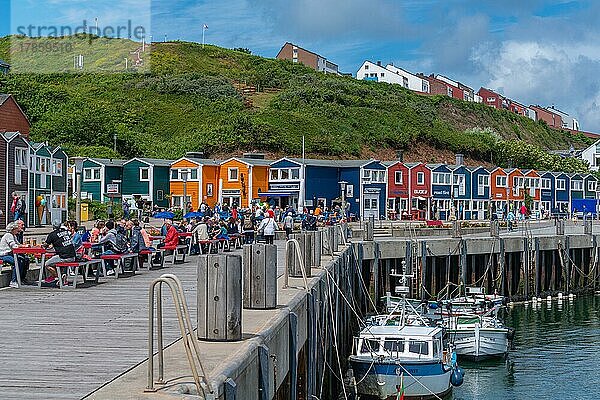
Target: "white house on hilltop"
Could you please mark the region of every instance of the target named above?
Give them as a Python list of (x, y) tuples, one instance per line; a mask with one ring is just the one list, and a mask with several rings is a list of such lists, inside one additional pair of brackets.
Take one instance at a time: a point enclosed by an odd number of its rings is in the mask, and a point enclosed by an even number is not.
[(551, 107), (546, 107), (546, 111), (547, 110), (558, 115), (562, 118), (562, 128), (564, 128), (579, 131), (580, 129), (579, 123), (578, 120), (566, 113), (558, 109), (553, 106), (549, 106)]
[(374, 63), (369, 60), (365, 61), (357, 72), (356, 78), (360, 80), (365, 80), (398, 84), (408, 89), (419, 92), (426, 93), (430, 92), (429, 82), (422, 78), (407, 71), (390, 64), (384, 67), (380, 62)]
[(600, 168), (600, 140), (583, 150), (581, 152), (580, 158), (589, 162), (590, 170), (594, 171), (598, 171)]

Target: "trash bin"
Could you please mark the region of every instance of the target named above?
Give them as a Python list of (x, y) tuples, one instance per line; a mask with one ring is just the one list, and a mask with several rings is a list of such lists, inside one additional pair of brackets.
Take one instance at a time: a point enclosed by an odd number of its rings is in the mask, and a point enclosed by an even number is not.
[(86, 222), (89, 221), (89, 210), (88, 205), (87, 203), (83, 203), (79, 206), (81, 206), (81, 220), (82, 222)]

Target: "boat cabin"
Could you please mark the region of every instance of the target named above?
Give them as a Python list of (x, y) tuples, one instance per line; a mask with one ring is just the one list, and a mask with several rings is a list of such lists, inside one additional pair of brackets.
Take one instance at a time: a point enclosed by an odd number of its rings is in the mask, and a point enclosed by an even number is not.
[(356, 355), (370, 357), (375, 355), (379, 356), (409, 359), (413, 358), (418, 359), (442, 359), (443, 352), (442, 329), (435, 327), (413, 326), (408, 326), (400, 327), (387, 325), (385, 326), (374, 326), (364, 329), (361, 333), (360, 337), (355, 338), (355, 343)]

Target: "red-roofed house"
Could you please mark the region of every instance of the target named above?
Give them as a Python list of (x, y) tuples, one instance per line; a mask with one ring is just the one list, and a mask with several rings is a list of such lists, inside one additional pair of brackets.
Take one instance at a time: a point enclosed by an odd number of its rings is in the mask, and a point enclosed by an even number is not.
[(8, 94), (0, 94), (0, 132), (19, 132), (27, 138), (29, 137), (30, 129), (30, 124), (27, 117), (12, 95)]

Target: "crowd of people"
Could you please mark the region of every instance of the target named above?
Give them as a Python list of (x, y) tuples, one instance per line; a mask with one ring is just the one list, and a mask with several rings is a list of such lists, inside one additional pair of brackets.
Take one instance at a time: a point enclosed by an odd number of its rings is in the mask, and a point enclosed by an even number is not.
[[(274, 244), (276, 231), (284, 231), (288, 239), (298, 224), (302, 230), (316, 230), (319, 220), (325, 222), (322, 209), (318, 206), (311, 212), (299, 214), (292, 206), (282, 210), (277, 207), (272, 208), (267, 205), (256, 205), (249, 209), (240, 210), (236, 206), (211, 209), (203, 203), (195, 217), (183, 219), (175, 224), (172, 219), (164, 219), (161, 228), (156, 228), (150, 225), (142, 225), (139, 219), (99, 220), (89, 230), (72, 220), (63, 222), (56, 220), (52, 222), (52, 230), (41, 245), (53, 253), (44, 264), (47, 278), (43, 281), (43, 285), (57, 285), (60, 278), (66, 284), (66, 275), (60, 276), (55, 265), (59, 263), (78, 261), (97, 256), (130, 253), (139, 253), (144, 250), (149, 250), (154, 253), (153, 263), (160, 263), (161, 253), (153, 251), (162, 248), (170, 249), (181, 244), (190, 245), (190, 254), (199, 254), (205, 252), (209, 242), (213, 240), (228, 241), (236, 237), (243, 238), (244, 244), (251, 244), (256, 241), (261, 240), (268, 244)], [(29, 268), (30, 260), (27, 256), (13, 253), (13, 249), (31, 244), (24, 242), (25, 223), (20, 219), (8, 224), (6, 232), (0, 240), (0, 262), (13, 266), (10, 287), (18, 287), (15, 264), (19, 266), (19, 275), (23, 284), (27, 284), (27, 272)], [(112, 260), (106, 260), (107, 275), (113, 275), (115, 267)], [(147, 261), (144, 256), (138, 257), (140, 263)], [(155, 249), (153, 237), (160, 240)], [(330, 218), (339, 218), (335, 211)], [(91, 245), (85, 246), (85, 241)]]

